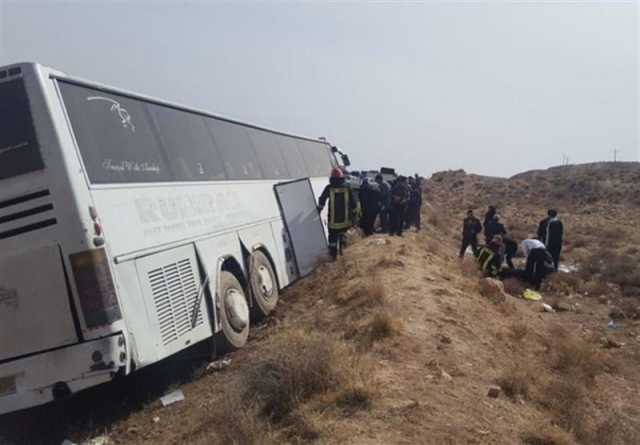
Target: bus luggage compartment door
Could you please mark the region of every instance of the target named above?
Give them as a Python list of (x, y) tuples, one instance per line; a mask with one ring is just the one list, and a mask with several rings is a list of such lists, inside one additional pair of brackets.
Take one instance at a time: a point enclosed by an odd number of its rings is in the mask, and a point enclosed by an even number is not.
[(14, 254), (0, 259), (0, 361), (7, 359), (74, 343), (78, 340), (74, 326), (59, 248), (56, 244)]
[(309, 274), (327, 254), (327, 241), (315, 200), (315, 196), (309, 179), (298, 180), (276, 184), (274, 189), (288, 236), (288, 241), (293, 251), (298, 277), (303, 277)]

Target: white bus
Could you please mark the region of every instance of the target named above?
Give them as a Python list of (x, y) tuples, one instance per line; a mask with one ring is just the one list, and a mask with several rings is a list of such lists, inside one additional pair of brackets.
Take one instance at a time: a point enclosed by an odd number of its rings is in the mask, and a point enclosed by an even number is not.
[(37, 64), (25, 63), (0, 68), (0, 414), (50, 402), (144, 367), (205, 339), (214, 338), (228, 348), (241, 348), (247, 340), (251, 312), (263, 317), (275, 308), (280, 290), (292, 281), (290, 248), (274, 191), (274, 184), (308, 176), (317, 197), (332, 167), (338, 165), (330, 145), (325, 141), (296, 136), (230, 120), (201, 111), (83, 80)]

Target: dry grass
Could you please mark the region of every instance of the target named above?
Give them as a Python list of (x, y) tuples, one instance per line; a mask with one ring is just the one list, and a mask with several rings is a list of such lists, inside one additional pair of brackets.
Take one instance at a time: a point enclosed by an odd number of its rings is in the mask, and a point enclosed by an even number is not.
[(587, 390), (584, 382), (580, 381), (574, 377), (566, 376), (551, 379), (544, 389), (544, 399), (542, 403), (552, 414), (555, 422), (565, 430), (574, 434), (579, 438), (584, 437), (588, 435), (588, 420), (587, 409), (588, 403)]
[(530, 331), (528, 324), (521, 320), (520, 321), (512, 324), (509, 329), (509, 335), (512, 339), (517, 341), (521, 341), (526, 338)]
[(381, 282), (377, 279), (373, 279), (367, 282), (366, 282), (345, 294), (336, 295), (335, 302), (340, 305), (352, 305), (356, 304), (365, 308), (369, 308), (383, 306), (387, 303), (387, 298), (385, 289)]
[(375, 388), (369, 369), (361, 360), (360, 355), (343, 343), (319, 333), (296, 330), (289, 330), (275, 336), (264, 348), (263, 360), (244, 370), (236, 380), (228, 386), (221, 407), (215, 414), (217, 427), (216, 432), (222, 443), (241, 444), (261, 444), (282, 442), (277, 438), (283, 436), (294, 442), (305, 442), (316, 440), (321, 434), (318, 426), (311, 419), (313, 413), (304, 410), (305, 404), (314, 399), (322, 400), (323, 410), (332, 407), (351, 412), (369, 408)]
[(545, 425), (532, 431), (522, 435), (522, 440), (525, 445), (572, 445), (576, 443), (570, 434), (556, 426)]
[(518, 365), (508, 369), (496, 380), (496, 384), (501, 387), (506, 396), (512, 399), (528, 399), (530, 395), (530, 387), (534, 382), (534, 375), (527, 366)]
[(373, 265), (373, 269), (381, 269), (402, 268), (406, 265), (402, 260), (398, 259), (393, 256), (389, 257), (384, 257), (379, 260)]
[(592, 379), (604, 370), (604, 358), (601, 352), (595, 349), (594, 346), (572, 333), (560, 327), (554, 327), (551, 331), (551, 336), (547, 343), (549, 350), (549, 359), (551, 368), (560, 373), (571, 376), (574, 378), (585, 378)]

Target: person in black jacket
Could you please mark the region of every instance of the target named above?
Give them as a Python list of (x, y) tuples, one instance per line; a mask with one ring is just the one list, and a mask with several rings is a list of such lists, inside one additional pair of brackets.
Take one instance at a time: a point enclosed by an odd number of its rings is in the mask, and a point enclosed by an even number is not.
[(486, 241), (487, 246), (496, 235), (502, 236), (507, 234), (506, 230), (504, 226), (500, 221), (500, 217), (496, 213), (489, 222), (485, 222), (484, 231)]
[(491, 204), (488, 208), (487, 212), (485, 214), (483, 225), (484, 229), (485, 241), (485, 245), (489, 244), (493, 236), (489, 236), (488, 233), (488, 228), (490, 224), (497, 212), (496, 207), (492, 205)]
[(344, 174), (340, 168), (334, 168), (331, 173), (329, 183), (325, 188), (319, 198), (318, 210), (320, 213), (329, 199), (328, 226), (329, 250), (331, 257), (335, 260), (338, 254), (342, 254), (343, 239), (346, 232), (354, 223), (354, 219), (357, 208), (356, 198), (352, 190), (345, 180)]
[(467, 210), (467, 215), (463, 222), (462, 231), (462, 245), (460, 250), (459, 257), (463, 257), (468, 247), (471, 245), (474, 255), (477, 255), (478, 249), (478, 235), (482, 230), (482, 226), (480, 220), (474, 216), (473, 210)]
[(362, 213), (360, 225), (366, 237), (373, 234), (373, 227), (377, 216), (381, 208), (381, 195), (378, 187), (374, 187), (369, 183), (367, 178), (364, 178), (360, 188), (359, 195)]
[(409, 229), (413, 224), (418, 232), (421, 228), (421, 217), (422, 195), (420, 182), (417, 178), (411, 177), (409, 179), (409, 200), (407, 206), (405, 221), (405, 229)]
[(410, 195), (406, 177), (400, 176), (391, 188), (391, 207), (390, 211), (391, 227), (390, 235), (402, 236), (405, 215), (408, 201), (409, 201)]
[(563, 240), (563, 233), (564, 231), (562, 221), (557, 216), (557, 211), (554, 209), (549, 209), (547, 214), (548, 216), (539, 223), (537, 235), (539, 240), (544, 243), (546, 248), (553, 258), (554, 267), (556, 271), (558, 270)]

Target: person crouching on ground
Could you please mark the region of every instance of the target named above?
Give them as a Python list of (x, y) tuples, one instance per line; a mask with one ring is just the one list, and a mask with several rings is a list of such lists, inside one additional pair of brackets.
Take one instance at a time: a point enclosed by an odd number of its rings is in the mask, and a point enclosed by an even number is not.
[(502, 246), (502, 240), (500, 236), (495, 236), (489, 243), (489, 244), (480, 248), (477, 255), (477, 260), (484, 276), (487, 277), (495, 278), (499, 277), (503, 260), (500, 254)]
[(521, 244), (523, 253), (526, 258), (526, 266), (522, 277), (529, 283), (533, 285), (536, 290), (540, 289), (541, 284), (547, 275), (554, 271), (554, 266), (553, 259), (543, 243), (536, 239), (526, 239)]
[(354, 223), (354, 218), (357, 208), (357, 203), (353, 191), (345, 181), (344, 173), (338, 168), (334, 168), (329, 179), (329, 183), (323, 191), (319, 199), (318, 211), (322, 211), (327, 200), (329, 200), (328, 222), (329, 240), (329, 253), (334, 261), (338, 254), (342, 254), (343, 241), (345, 233)]
[(471, 246), (474, 255), (477, 255), (478, 249), (478, 234), (482, 232), (482, 225), (479, 219), (474, 216), (473, 210), (467, 210), (467, 215), (463, 222), (462, 231), (462, 245), (459, 254), (459, 258), (463, 257), (468, 247)]

